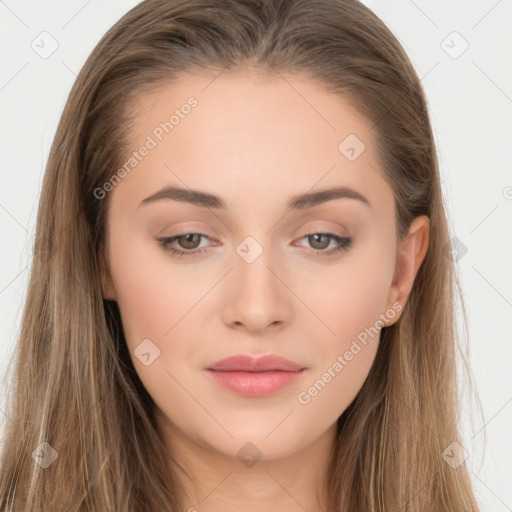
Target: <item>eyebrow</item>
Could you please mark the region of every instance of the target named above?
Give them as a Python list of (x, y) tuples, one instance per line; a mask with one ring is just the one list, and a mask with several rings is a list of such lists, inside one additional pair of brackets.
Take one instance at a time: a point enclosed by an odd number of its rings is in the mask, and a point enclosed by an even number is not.
[[(189, 203), (201, 207), (219, 209), (226, 209), (226, 203), (219, 197), (212, 194), (196, 190), (186, 189), (173, 186), (167, 186), (146, 198), (142, 200), (139, 206), (150, 204), (162, 200), (171, 200)], [(340, 186), (342, 187), (334, 187), (317, 192), (301, 194), (292, 197), (288, 203), (288, 209), (304, 209), (311, 208), (329, 201), (344, 198), (357, 200), (371, 207), (370, 203), (367, 198), (360, 193), (348, 187)]]

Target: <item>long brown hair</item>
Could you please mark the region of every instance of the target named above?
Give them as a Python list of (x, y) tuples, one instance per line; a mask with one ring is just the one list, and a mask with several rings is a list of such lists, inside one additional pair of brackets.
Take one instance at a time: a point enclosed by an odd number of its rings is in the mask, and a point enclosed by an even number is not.
[(457, 332), (454, 302), (462, 294), (449, 248), (450, 234), (442, 194), (435, 146), (422, 84), (398, 40), (376, 15), (356, 0), (145, 0), (122, 17), (98, 43), (74, 83), (57, 129), (46, 168), (37, 218), (35, 249), (10, 388), (0, 472), (0, 509), (39, 512), (45, 510), (115, 512), (181, 510), (176, 477), (169, 474), (169, 458), (156, 428), (154, 403), (139, 379), (127, 351), (117, 304), (102, 297), (98, 252), (104, 241), (108, 196), (100, 201), (95, 193), (123, 163), (128, 132), (136, 116), (130, 107), (136, 95), (189, 72), (235, 70), (249, 66), (271, 73), (302, 73), (335, 94), (342, 94), (372, 121), (382, 164), (395, 195), (397, 236), (401, 240), (415, 216), (428, 215), (431, 228), (428, 251), (400, 320), (383, 330), (376, 360), (359, 394), (338, 420), (338, 432), (325, 485), (331, 511), (415, 511), (458, 512), (479, 511), (466, 465), (448, 465), (444, 451), (462, 443), (458, 430), (459, 413), (457, 361), (462, 359), (468, 380), (472, 379)]

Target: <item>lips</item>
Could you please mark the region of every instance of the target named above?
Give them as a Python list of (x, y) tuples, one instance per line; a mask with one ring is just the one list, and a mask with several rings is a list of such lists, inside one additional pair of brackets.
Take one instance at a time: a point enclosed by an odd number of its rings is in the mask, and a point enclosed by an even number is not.
[(222, 359), (205, 369), (207, 375), (215, 382), (221, 386), (239, 395), (250, 397), (262, 397), (271, 395), (291, 384), (299, 378), (307, 368), (301, 365), (279, 356), (271, 355), (258, 358), (242, 355)]
[(275, 371), (282, 371), (295, 372), (306, 368), (304, 366), (293, 362), (285, 358), (274, 355), (269, 355), (257, 358), (244, 355), (236, 355), (218, 361), (206, 369), (220, 371), (264, 372)]

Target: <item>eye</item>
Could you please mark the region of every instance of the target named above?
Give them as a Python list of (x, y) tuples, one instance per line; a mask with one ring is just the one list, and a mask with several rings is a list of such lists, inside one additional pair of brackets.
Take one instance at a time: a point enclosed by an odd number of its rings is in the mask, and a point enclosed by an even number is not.
[[(333, 233), (310, 233), (301, 238), (306, 238), (311, 245), (319, 256), (326, 255), (348, 250), (351, 246), (353, 242), (353, 239), (349, 237), (342, 237)], [(335, 246), (329, 250), (325, 250), (333, 240), (335, 242)]]
[[(205, 238), (211, 241), (211, 238), (204, 234), (198, 233), (187, 233), (175, 236), (157, 239), (159, 243), (163, 248), (164, 250), (170, 252), (170, 253), (179, 257), (188, 256), (194, 256), (202, 253), (207, 249), (203, 248), (197, 249), (198, 245), (197, 244), (201, 238)], [(174, 242), (178, 242), (185, 250), (177, 248), (172, 245)]]
[[(212, 239), (206, 235), (201, 233), (186, 233), (172, 237), (159, 238), (158, 242), (164, 250), (178, 257), (190, 257), (197, 256), (207, 251), (207, 247), (200, 248), (199, 245), (202, 238), (212, 241)], [(301, 238), (301, 240), (307, 238), (317, 256), (325, 256), (342, 251), (348, 250), (353, 243), (353, 239), (349, 237), (342, 237), (333, 233), (310, 233)], [(336, 246), (328, 250), (326, 250), (333, 240)], [(179, 248), (173, 244), (178, 243)]]

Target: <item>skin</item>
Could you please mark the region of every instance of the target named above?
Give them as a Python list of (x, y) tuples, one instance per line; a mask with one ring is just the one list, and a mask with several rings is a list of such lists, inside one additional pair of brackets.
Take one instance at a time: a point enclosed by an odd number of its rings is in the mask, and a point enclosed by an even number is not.
[[(388, 319), (393, 304), (405, 305), (428, 245), (428, 217), (415, 218), (406, 239), (396, 248), (394, 193), (386, 181), (375, 147), (371, 122), (362, 116), (343, 98), (329, 93), (310, 80), (295, 75), (270, 77), (248, 70), (219, 75), (181, 75), (183, 79), (136, 98), (137, 117), (126, 154), (140, 147), (152, 131), (192, 95), (199, 104), (110, 192), (106, 244), (100, 251), (104, 297), (118, 302), (129, 351), (140, 379), (158, 406), (158, 424), (170, 450), (191, 477), (180, 474), (184, 510), (195, 509), (208, 512), (281, 510), (286, 511), (325, 510), (322, 487), (338, 418), (357, 395), (369, 373), (378, 348), (379, 336), (375, 335), (321, 391), (306, 404), (299, 403), (297, 395), (312, 386), (363, 331), (384, 315), (384, 326), (397, 322), (400, 312)], [(263, 399), (240, 396), (219, 386), (204, 375), (203, 367), (234, 354), (280, 355), (309, 367), (297, 382)], [(140, 206), (141, 201), (168, 184), (215, 194), (226, 202), (227, 210), (207, 208), (168, 199)], [(351, 198), (334, 199), (306, 210), (286, 210), (290, 197), (343, 184), (366, 196), (370, 205)], [(210, 237), (172, 243), (181, 250), (207, 249), (200, 256), (179, 258), (162, 249), (156, 238), (178, 236), (186, 230)], [(355, 161), (349, 161), (337, 148), (346, 135), (355, 133), (367, 148)], [(329, 232), (354, 238), (350, 248), (327, 256), (320, 254), (337, 246), (335, 239), (314, 240), (306, 235)], [(133, 355), (137, 346), (148, 337), (161, 353), (148, 367)], [(235, 250), (248, 235), (254, 238), (264, 251), (249, 264)], [(236, 453), (250, 441), (263, 456), (251, 468), (244, 464)], [(245, 448), (256, 457), (255, 448)]]

